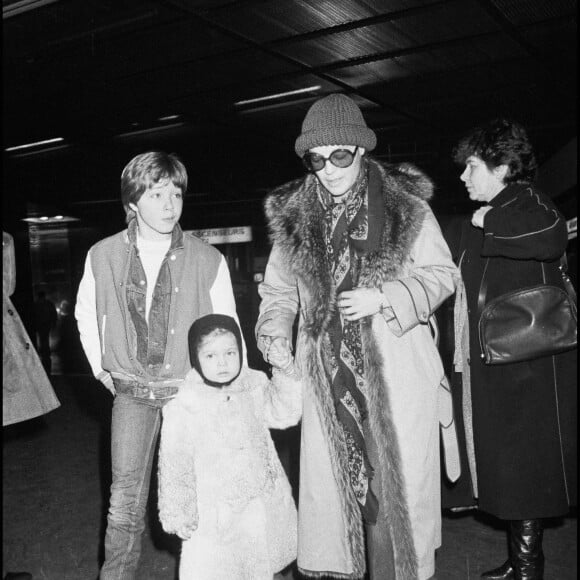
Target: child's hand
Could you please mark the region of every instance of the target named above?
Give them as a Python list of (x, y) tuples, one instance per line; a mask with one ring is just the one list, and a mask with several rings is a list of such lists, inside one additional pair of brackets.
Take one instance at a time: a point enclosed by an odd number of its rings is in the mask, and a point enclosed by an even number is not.
[(179, 528), (176, 532), (179, 538), (183, 539), (181, 540), (186, 540), (190, 539), (197, 527), (194, 523), (189, 525), (184, 525)]

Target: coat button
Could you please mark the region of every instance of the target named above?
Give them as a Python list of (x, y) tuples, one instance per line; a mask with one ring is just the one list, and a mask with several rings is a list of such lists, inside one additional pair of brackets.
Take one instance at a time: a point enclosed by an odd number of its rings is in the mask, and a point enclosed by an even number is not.
[(30, 343), (26, 342), (25, 345), (25, 349), (28, 350), (30, 349)]
[(14, 313), (12, 309), (8, 309), (8, 314), (12, 316), (13, 316)]

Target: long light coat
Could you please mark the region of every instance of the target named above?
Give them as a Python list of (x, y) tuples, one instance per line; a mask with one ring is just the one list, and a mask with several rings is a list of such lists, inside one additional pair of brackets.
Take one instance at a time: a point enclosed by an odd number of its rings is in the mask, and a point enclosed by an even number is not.
[(14, 243), (11, 235), (3, 232), (3, 426), (25, 421), (47, 413), (59, 407), (60, 405), (34, 346), (10, 298), (14, 291), (16, 282)]
[(190, 538), (183, 542), (179, 576), (181, 580), (271, 580), (274, 574), (295, 560), (297, 543), (296, 510), (289, 483), (278, 457), (268, 428), (282, 429), (298, 423), (301, 413), (301, 387), (297, 380), (276, 372), (271, 383), (263, 372), (244, 368), (241, 374), (230, 386), (220, 389), (206, 385), (195, 370), (190, 370), (176, 398), (163, 407), (159, 468), (159, 512), (163, 528), (170, 533), (177, 533), (186, 526), (194, 530)]
[[(434, 552), (441, 542), (438, 400), (438, 387), (445, 373), (428, 324), (433, 311), (454, 291), (459, 274), (427, 201), (432, 193), (432, 183), (414, 168), (382, 165), (370, 160), (369, 188), (379, 188), (384, 202), (384, 222), (379, 251), (366, 256), (360, 278), (360, 286), (381, 287), (391, 306), (382, 317), (379, 313), (362, 321), (362, 339), (369, 386), (369, 425), (378, 456), (371, 458), (382, 491), (379, 497), (379, 524), (388, 528), (378, 535), (392, 538), (396, 580), (425, 579), (434, 574)], [(270, 195), (265, 204), (273, 245), (264, 280), (259, 289), (262, 300), (256, 335), (281, 335), (291, 339), (294, 320), (299, 315), (296, 358), (302, 372), (304, 391), (300, 473), (298, 566), (303, 574), (312, 577), (330, 575), (347, 578), (362, 578), (365, 572), (365, 549), (362, 517), (348, 479), (347, 454), (327, 379), (324, 335), (337, 303), (322, 231), (322, 210), (316, 196), (315, 176), (311, 175), (302, 180), (285, 185)]]

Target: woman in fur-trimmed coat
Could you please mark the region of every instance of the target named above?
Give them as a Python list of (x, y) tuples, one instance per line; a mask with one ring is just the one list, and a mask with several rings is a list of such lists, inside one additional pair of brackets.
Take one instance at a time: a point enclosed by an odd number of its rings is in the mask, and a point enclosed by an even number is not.
[(434, 553), (441, 541), (438, 406), (438, 387), (445, 372), (427, 322), (434, 311), (454, 290), (459, 275), (427, 200), (432, 196), (432, 184), (418, 169), (382, 164), (367, 158), (366, 152), (374, 147), (375, 139), (354, 102), (343, 95), (331, 95), (315, 103), (307, 115), (295, 150), (312, 172), (304, 178), (281, 187), (268, 197), (265, 206), (273, 245), (260, 292), (262, 299), (256, 331), (259, 346), (267, 359), (266, 337), (284, 337), (291, 342), (294, 319), (299, 316), (296, 357), (303, 381), (303, 410), (300, 469), (298, 567), (308, 577), (363, 578), (366, 570), (364, 528), (366, 524), (370, 575), (373, 580), (424, 580), (434, 574)]

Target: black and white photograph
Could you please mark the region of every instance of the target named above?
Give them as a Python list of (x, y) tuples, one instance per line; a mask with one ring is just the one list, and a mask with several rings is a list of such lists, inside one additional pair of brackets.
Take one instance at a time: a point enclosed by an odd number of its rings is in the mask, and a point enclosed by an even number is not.
[(577, 576), (577, 390), (578, 1), (574, 0), (3, 0), (3, 67), (3, 345), (2, 580), (575, 580)]

